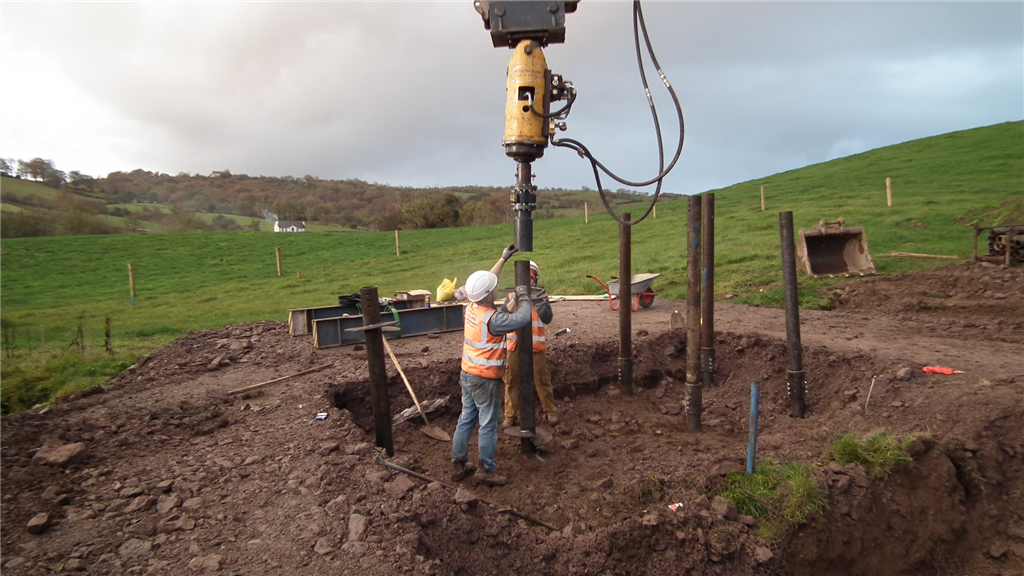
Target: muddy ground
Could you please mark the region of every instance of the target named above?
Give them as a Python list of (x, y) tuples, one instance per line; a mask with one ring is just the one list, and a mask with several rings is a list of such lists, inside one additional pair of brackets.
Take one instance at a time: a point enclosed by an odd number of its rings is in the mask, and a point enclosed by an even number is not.
[[(447, 575), (722, 574), (1021, 575), (1024, 563), (1024, 269), (964, 263), (903, 276), (859, 279), (837, 287), (834, 310), (800, 312), (808, 403), (806, 419), (792, 419), (786, 390), (787, 352), (783, 311), (720, 303), (715, 306), (717, 385), (704, 391), (703, 431), (689, 433), (682, 410), (685, 334), (670, 328), (670, 315), (686, 303), (661, 300), (633, 315), (636, 388), (627, 397), (618, 388), (618, 315), (603, 302), (556, 302), (549, 332), (570, 331), (551, 339), (548, 355), (562, 420), (538, 458), (522, 457), (520, 440), (503, 435), (498, 448), (499, 472), (511, 478), (504, 488), (449, 481), (449, 445), (424, 435), (416, 418), (394, 425), (394, 463), (441, 482), (429, 483), (377, 464), (365, 351), (353, 346), (314, 350), (311, 336), (291, 337), (284, 322), (259, 322), (188, 334), (99, 388), (39, 413), (25, 413), (2, 420), (2, 559), (4, 575), (82, 572), (93, 574), (428, 574)], [(758, 524), (715, 498), (727, 472), (745, 466), (751, 381), (761, 381), (759, 460), (818, 462), (818, 479), (831, 504), (825, 514), (771, 543), (757, 536)], [(422, 401), (448, 397), (450, 407), (429, 414), (435, 424), (452, 433), (458, 415), (460, 332), (392, 341), (400, 362)], [(862, 468), (825, 463), (820, 456), (837, 436), (848, 429), (864, 435), (887, 429), (900, 434), (928, 433), (913, 446), (914, 462), (884, 480), (870, 480)], [(393, 414), (413, 405), (389, 359), (389, 402)], [(232, 390), (316, 368), (321, 369), (241, 394)], [(930, 375), (920, 369), (928, 365), (951, 366), (964, 374)], [(553, 530), (506, 513), (509, 508), (549, 525)]]

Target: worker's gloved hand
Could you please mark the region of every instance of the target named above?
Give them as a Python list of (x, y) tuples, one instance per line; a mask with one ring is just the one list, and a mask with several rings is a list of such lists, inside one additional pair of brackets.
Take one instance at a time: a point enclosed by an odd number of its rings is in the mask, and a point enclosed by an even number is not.
[(534, 287), (531, 291), (531, 295), (530, 297), (533, 302), (538, 302), (546, 300), (549, 297), (545, 289), (541, 287)]
[(523, 299), (530, 299), (530, 288), (523, 286), (515, 286), (515, 293), (516, 301), (519, 301)]
[(518, 252), (518, 250), (513, 243), (504, 249), (501, 257), (502, 259), (508, 261), (514, 254)]

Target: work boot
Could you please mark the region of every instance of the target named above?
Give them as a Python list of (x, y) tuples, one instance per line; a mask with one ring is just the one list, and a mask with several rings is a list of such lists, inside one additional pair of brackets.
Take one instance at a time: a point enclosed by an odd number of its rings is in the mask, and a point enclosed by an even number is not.
[(476, 465), (453, 459), (453, 464), (451, 478), (452, 482), (458, 482), (472, 475), (476, 472)]
[(485, 470), (473, 478), (478, 485), (491, 486), (503, 486), (507, 484), (508, 480), (506, 477), (497, 475), (495, 471), (489, 471)]
[(552, 412), (547, 414), (547, 420), (549, 424), (553, 426), (557, 425), (560, 421), (557, 413)]
[(515, 425), (515, 419), (513, 418), (504, 418), (500, 426), (502, 429), (511, 427)]

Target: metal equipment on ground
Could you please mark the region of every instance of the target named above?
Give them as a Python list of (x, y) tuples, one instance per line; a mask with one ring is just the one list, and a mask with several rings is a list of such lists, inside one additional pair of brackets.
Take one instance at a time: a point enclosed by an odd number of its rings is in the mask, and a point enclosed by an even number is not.
[[(1017, 225), (1013, 226), (1000, 226), (979, 228), (975, 228), (975, 239), (974, 258), (979, 260), (1004, 263), (1008, 265), (1014, 262), (1024, 262), (1024, 225)], [(978, 256), (978, 239), (983, 231), (988, 231), (988, 254)]]
[(797, 264), (802, 271), (812, 276), (861, 275), (875, 274), (876, 270), (871, 257), (863, 227), (845, 227), (843, 218), (833, 221), (821, 220), (812, 231), (799, 231), (796, 247)]
[[(315, 320), (352, 316), (357, 317), (363, 315), (357, 298), (354, 299), (350, 296), (341, 296), (338, 305), (293, 309), (288, 311), (288, 318), (289, 328), (291, 336), (308, 335), (313, 333)], [(398, 292), (394, 300), (385, 300), (386, 304), (382, 303), (382, 309), (386, 312), (429, 307), (429, 299), (417, 300), (398, 296), (420, 291)]]
[(508, 436), (523, 439), (529, 439), (535, 447), (540, 447), (550, 443), (553, 439), (553, 434), (544, 428), (536, 427), (535, 430), (525, 430), (518, 426), (504, 428), (503, 433)]
[[(635, 312), (641, 307), (648, 308), (652, 305), (657, 294), (651, 287), (652, 282), (661, 275), (653, 273), (631, 275), (630, 280), (630, 294), (634, 297), (630, 309)], [(606, 290), (610, 309), (614, 311), (619, 309), (619, 279), (615, 277), (606, 284), (593, 275), (586, 276), (596, 281)]]
[[(397, 322), (398, 331), (384, 333), (385, 338), (405, 337), (462, 330), (464, 326), (464, 305), (460, 303), (446, 303), (444, 304), (432, 304), (430, 308), (420, 308), (396, 309), (381, 311), (384, 316), (391, 315)], [(358, 331), (350, 331), (349, 329), (362, 326), (362, 315), (340, 314), (338, 307), (323, 308), (291, 311), (289, 316), (297, 317), (311, 318), (314, 347), (318, 349), (337, 346), (364, 343), (364, 335)], [(294, 322), (292, 326), (304, 326), (303, 322)]]

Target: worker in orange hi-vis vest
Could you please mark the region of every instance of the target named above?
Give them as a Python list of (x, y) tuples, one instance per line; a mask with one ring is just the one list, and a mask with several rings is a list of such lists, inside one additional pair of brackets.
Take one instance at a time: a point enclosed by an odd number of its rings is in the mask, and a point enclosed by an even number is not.
[(506, 368), (506, 335), (530, 323), (532, 308), (529, 289), (525, 286), (516, 288), (517, 312), (497, 311), (495, 304), (495, 291), (502, 265), (516, 250), (512, 245), (503, 250), (502, 258), (490, 271), (480, 270), (470, 275), (464, 288), (470, 303), (464, 310), (464, 343), (461, 366), (460, 385), (462, 392), (462, 409), (452, 442), (453, 481), (460, 481), (476, 472), (476, 466), (468, 462), (469, 438), (479, 423), (478, 441), (479, 459), (484, 471), (474, 476), (478, 485), (501, 486), (507, 484), (507, 478), (496, 474), (495, 453), (503, 390), (503, 378)]
[[(553, 316), (549, 300), (545, 297), (539, 301), (533, 302), (534, 308), (532, 315), (532, 341), (534, 376), (534, 385), (547, 421), (552, 425), (557, 425), (559, 421), (553, 393), (551, 378), (546, 359), (546, 325), (551, 323)], [(516, 332), (506, 334), (506, 346), (508, 354), (507, 367), (504, 378), (505, 388), (505, 402), (501, 427), (505, 428), (513, 426), (517, 423), (519, 415), (519, 384), (520, 376), (518, 354), (514, 353), (518, 345)], [(531, 287), (536, 287), (539, 279), (539, 266), (531, 260), (530, 265)], [(506, 310), (513, 313), (516, 309), (516, 301), (510, 296), (502, 306)]]

